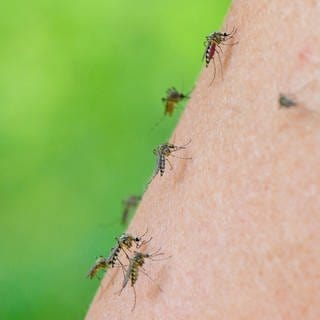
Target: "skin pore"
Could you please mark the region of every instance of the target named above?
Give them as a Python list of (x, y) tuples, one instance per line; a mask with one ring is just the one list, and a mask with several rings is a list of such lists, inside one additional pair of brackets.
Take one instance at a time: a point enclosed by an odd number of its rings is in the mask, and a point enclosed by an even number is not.
[[(222, 46), (223, 80), (220, 74), (220, 65), (216, 56), (217, 75), (211, 86), (214, 68), (212, 64), (202, 72), (174, 135), (176, 145), (183, 145), (192, 139), (191, 143), (176, 156), (193, 158), (188, 160), (169, 157), (173, 170), (166, 170), (163, 177), (156, 176), (144, 195), (129, 230), (133, 234), (140, 234), (148, 227), (148, 235), (154, 237), (144, 252), (152, 252), (159, 248), (171, 259), (160, 261), (146, 261), (144, 267), (156, 284), (141, 273), (135, 286), (137, 297), (135, 311), (131, 311), (134, 295), (130, 284), (118, 295), (123, 279), (121, 269), (109, 270), (101, 283), (87, 315), (87, 319), (204, 319), (231, 320), (236, 319), (283, 320), (320, 319), (320, 114), (319, 75), (320, 50), (319, 29), (320, 3), (315, 0), (269, 0), (234, 0), (225, 25), (238, 27), (235, 38), (239, 43), (233, 46)], [(278, 100), (280, 92), (294, 95), (297, 105), (290, 108), (279, 108)]]

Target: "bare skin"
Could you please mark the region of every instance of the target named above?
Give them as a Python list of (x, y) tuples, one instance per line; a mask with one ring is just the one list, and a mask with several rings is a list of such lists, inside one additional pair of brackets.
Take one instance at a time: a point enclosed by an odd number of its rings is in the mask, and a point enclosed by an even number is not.
[[(217, 73), (214, 83), (210, 86), (213, 74), (213, 64), (203, 71), (175, 133), (175, 144), (182, 145), (192, 138), (192, 143), (179, 154), (192, 160), (170, 159), (174, 170), (167, 170), (163, 177), (155, 177), (144, 196), (129, 231), (139, 233), (147, 227), (153, 238), (145, 251), (151, 251), (160, 247), (171, 259), (160, 261), (146, 261), (145, 270), (165, 292), (160, 292), (157, 286), (141, 273), (136, 284), (137, 304), (132, 313), (133, 291), (129, 284), (118, 297), (123, 278), (121, 270), (110, 270), (103, 280), (87, 315), (87, 319), (234, 319), (285, 320), (320, 319), (320, 113), (319, 76), (320, 48), (319, 29), (320, 5), (318, 1), (284, 0), (254, 1), (234, 0), (226, 25), (239, 27), (235, 37), (240, 43), (234, 46), (222, 46), (224, 53), (222, 57), (224, 80), (220, 77), (218, 59), (216, 59)], [(280, 92), (294, 95), (299, 105), (290, 108), (279, 108), (278, 97)]]

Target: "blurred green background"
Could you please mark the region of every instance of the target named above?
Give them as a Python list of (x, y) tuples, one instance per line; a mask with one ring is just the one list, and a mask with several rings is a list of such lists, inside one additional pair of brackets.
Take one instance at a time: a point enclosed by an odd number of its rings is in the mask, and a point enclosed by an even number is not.
[(130, 1), (112, 0), (98, 1), (66, 0), (21, 2), (14, 0), (0, 4), (0, 182), (0, 246), (1, 252), (0, 275), (0, 319), (83, 319), (99, 282), (86, 279), (86, 273), (98, 254), (107, 254), (115, 237), (125, 229), (120, 223), (121, 200), (130, 194), (140, 194), (151, 176), (155, 162), (152, 151), (155, 146), (167, 140), (183, 109), (183, 103), (172, 118), (166, 118), (154, 131), (150, 131), (163, 115), (164, 107), (161, 101), (167, 88), (173, 85), (185, 92), (191, 90), (203, 65), (201, 61), (205, 36), (220, 26), (229, 4), (229, 0), (218, 1), (206, 0), (187, 3), (183, 1)]

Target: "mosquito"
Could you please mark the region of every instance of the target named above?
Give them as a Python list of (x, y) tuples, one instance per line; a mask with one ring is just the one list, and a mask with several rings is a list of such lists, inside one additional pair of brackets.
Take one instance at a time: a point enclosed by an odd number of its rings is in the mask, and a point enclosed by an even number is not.
[(100, 270), (102, 270), (106, 271), (108, 267), (107, 259), (105, 257), (99, 256), (93, 265), (90, 269), (87, 275), (90, 279), (93, 279), (97, 275)]
[(217, 53), (219, 61), (222, 78), (223, 78), (223, 71), (220, 53), (223, 54), (223, 51), (221, 45), (234, 45), (238, 43), (239, 42), (231, 43), (227, 43), (225, 42), (231, 39), (232, 39), (234, 35), (237, 31), (238, 30), (234, 27), (230, 33), (224, 32), (212, 32), (210, 35), (206, 37), (206, 42), (205, 40), (204, 44), (206, 48), (202, 60), (205, 58), (206, 62), (206, 67), (208, 67), (212, 59), (214, 66), (214, 76), (211, 82), (211, 83), (214, 81), (216, 73), (216, 66), (214, 58), (215, 53)]
[(165, 104), (165, 115), (167, 115), (167, 114), (171, 116), (177, 103), (178, 103), (181, 101), (189, 98), (188, 94), (183, 94), (183, 93), (178, 91), (175, 87), (172, 87), (168, 89), (166, 93), (167, 94), (166, 97), (162, 98), (162, 100)]
[(293, 106), (296, 106), (297, 104), (298, 103), (294, 100), (285, 95), (280, 93), (279, 98), (279, 102), (280, 108), (284, 107), (285, 108), (289, 108)]
[(128, 222), (128, 218), (130, 210), (135, 208), (138, 204), (141, 199), (141, 196), (139, 196), (131, 195), (126, 199), (122, 201), (122, 203), (124, 207), (122, 214), (122, 224), (126, 224)]
[(189, 94), (191, 93), (185, 94), (183, 93), (178, 91), (175, 87), (172, 87), (166, 90), (166, 96), (161, 99), (164, 103), (165, 104), (165, 108), (163, 116), (160, 119), (154, 126), (151, 130), (152, 132), (156, 127), (160, 126), (159, 125), (167, 115), (172, 116), (173, 112), (176, 107), (177, 104), (182, 101), (186, 99), (189, 99)]
[(150, 254), (146, 253), (143, 253), (135, 251), (133, 257), (129, 259), (129, 265), (125, 275), (121, 290), (120, 289), (119, 295), (121, 294), (123, 290), (127, 285), (130, 280), (130, 282), (134, 292), (134, 303), (132, 308), (131, 311), (134, 311), (136, 304), (136, 294), (135, 285), (137, 281), (139, 274), (140, 271), (145, 275), (154, 283), (157, 285), (160, 291), (163, 291), (160, 286), (156, 284), (152, 278), (148, 275), (143, 267), (145, 262), (145, 259), (149, 259), (155, 261), (163, 260), (168, 258), (160, 259), (155, 259), (153, 258), (164, 254), (160, 252), (161, 248), (155, 252)]
[(155, 150), (154, 148), (153, 152), (157, 157), (156, 169), (154, 174), (151, 180), (160, 172), (160, 176), (164, 176), (163, 175), (165, 171), (166, 161), (167, 161), (170, 166), (172, 170), (172, 166), (168, 158), (170, 156), (176, 157), (182, 159), (192, 159), (190, 158), (178, 157), (174, 155), (173, 154), (173, 153), (182, 149), (185, 149), (187, 145), (189, 145), (191, 141), (191, 138), (185, 145), (179, 146), (170, 143), (166, 143), (159, 145)]
[(142, 236), (138, 237), (140, 236), (135, 237), (128, 233), (126, 233), (122, 234), (119, 238), (116, 238), (117, 244), (114, 248), (112, 248), (110, 253), (107, 259), (108, 263), (111, 267), (114, 267), (117, 261), (123, 266), (122, 262), (119, 259), (119, 255), (121, 251), (123, 251), (128, 259), (129, 259), (128, 253), (125, 251), (131, 249), (134, 243), (135, 244), (137, 249), (151, 241), (152, 237), (148, 240), (142, 240), (143, 237), (147, 234), (148, 230), (148, 228), (145, 233)]
[(88, 276), (91, 280), (95, 276), (96, 276), (99, 270), (104, 270), (106, 271), (109, 267), (113, 268), (116, 266), (118, 266), (117, 263), (121, 266), (124, 274), (124, 266), (122, 262), (119, 257), (121, 250), (129, 260), (130, 259), (128, 254), (126, 250), (130, 251), (135, 243), (137, 249), (151, 241), (152, 237), (146, 241), (141, 239), (148, 233), (148, 228), (145, 233), (141, 236), (135, 237), (128, 233), (122, 234), (119, 238), (115, 238), (117, 242), (116, 246), (112, 248), (108, 257), (104, 257), (100, 256), (96, 261), (92, 268), (89, 271)]

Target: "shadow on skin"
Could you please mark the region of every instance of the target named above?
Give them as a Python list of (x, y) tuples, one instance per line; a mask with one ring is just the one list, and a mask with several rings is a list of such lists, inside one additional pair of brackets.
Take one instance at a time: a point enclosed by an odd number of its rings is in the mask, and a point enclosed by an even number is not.
[[(185, 177), (187, 167), (190, 163), (192, 160), (191, 156), (190, 159), (177, 159), (177, 161), (175, 164), (176, 166), (177, 167), (172, 169), (175, 170), (174, 177), (174, 182), (177, 183), (182, 183)], [(183, 155), (184, 158), (186, 158), (189, 156), (187, 155)], [(179, 164), (178, 162), (179, 160)]]
[[(114, 281), (116, 277), (119, 272), (119, 268), (115, 268), (117, 269), (113, 269), (113, 271), (112, 275), (108, 275), (106, 272), (106, 274), (102, 282), (102, 283), (99, 288), (99, 293), (97, 296), (97, 301), (100, 301), (103, 297), (107, 291), (110, 286), (113, 286), (114, 282)], [(112, 270), (109, 270), (109, 274), (110, 272)], [(104, 282), (106, 282), (105, 286), (104, 283)]]
[[(147, 295), (148, 299), (149, 299), (154, 302), (156, 301), (160, 293), (161, 294), (165, 294), (165, 292), (163, 289), (164, 283), (165, 285), (168, 279), (168, 275), (166, 266), (163, 266), (158, 273), (156, 278), (152, 281), (149, 279), (151, 283), (150, 288), (150, 290), (148, 290)], [(161, 282), (161, 287), (160, 285)]]

